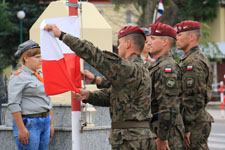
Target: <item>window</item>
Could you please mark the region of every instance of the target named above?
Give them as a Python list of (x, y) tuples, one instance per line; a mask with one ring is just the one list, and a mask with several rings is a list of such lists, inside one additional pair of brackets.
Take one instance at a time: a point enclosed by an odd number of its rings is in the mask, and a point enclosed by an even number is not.
[(216, 90), (217, 88), (217, 62), (210, 62), (212, 68), (213, 76), (213, 81), (212, 86), (213, 90)]
[(134, 24), (134, 15), (132, 11), (127, 11), (126, 14), (126, 24), (131, 26), (132, 25)]

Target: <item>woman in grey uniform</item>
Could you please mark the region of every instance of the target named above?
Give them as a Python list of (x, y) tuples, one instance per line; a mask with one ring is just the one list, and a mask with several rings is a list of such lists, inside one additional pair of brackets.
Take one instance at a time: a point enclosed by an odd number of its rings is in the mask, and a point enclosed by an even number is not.
[(20, 57), (20, 61), (22, 64), (20, 68), (12, 74), (9, 80), (8, 87), (9, 102), (8, 107), (12, 115), (13, 119), (13, 129), (15, 137), (18, 150), (48, 150), (49, 141), (52, 139), (54, 133), (53, 120), (52, 106), (50, 98), (45, 93), (42, 75), (40, 71), (38, 71), (41, 67), (41, 60), (40, 48), (38, 44), (31, 40), (29, 40), (19, 45), (18, 49), (15, 55), (16, 57)]

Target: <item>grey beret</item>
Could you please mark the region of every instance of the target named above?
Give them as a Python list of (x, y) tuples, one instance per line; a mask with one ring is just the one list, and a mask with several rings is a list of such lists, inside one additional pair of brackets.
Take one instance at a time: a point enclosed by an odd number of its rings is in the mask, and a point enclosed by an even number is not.
[(25, 42), (20, 44), (18, 47), (18, 49), (15, 54), (16, 57), (20, 57), (24, 52), (30, 49), (36, 48), (40, 48), (39, 44), (33, 41), (33, 40), (29, 40)]
[(144, 27), (140, 28), (143, 30), (144, 30), (146, 36), (149, 36), (150, 34), (149, 29)]

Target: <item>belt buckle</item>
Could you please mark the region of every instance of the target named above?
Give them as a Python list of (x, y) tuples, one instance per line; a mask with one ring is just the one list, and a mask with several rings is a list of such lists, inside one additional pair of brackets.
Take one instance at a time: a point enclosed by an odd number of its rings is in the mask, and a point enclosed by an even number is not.
[(42, 114), (41, 112), (41, 117), (46, 117), (48, 114), (48, 112), (43, 112)]

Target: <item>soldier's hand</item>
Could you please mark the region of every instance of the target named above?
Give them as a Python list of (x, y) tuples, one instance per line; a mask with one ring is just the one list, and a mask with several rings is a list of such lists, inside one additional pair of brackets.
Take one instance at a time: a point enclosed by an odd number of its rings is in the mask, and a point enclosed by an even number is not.
[(75, 100), (80, 101), (88, 99), (89, 95), (89, 91), (81, 89), (80, 88), (80, 93), (72, 92), (72, 95)]
[(157, 150), (170, 150), (169, 146), (168, 145), (168, 140), (160, 140), (158, 137), (156, 140), (156, 144)]
[(95, 75), (87, 70), (83, 70), (85, 71), (81, 71), (81, 75), (82, 79), (83, 80), (88, 83), (92, 83), (95, 77)]
[(55, 37), (59, 37), (61, 33), (61, 32), (58, 27), (54, 24), (47, 24), (44, 28), (44, 30), (49, 32), (52, 31), (53, 32)]
[(185, 144), (186, 148), (190, 148), (190, 143), (191, 145), (190, 138), (190, 134), (192, 133), (188, 132), (187, 133), (186, 132), (184, 136)]

